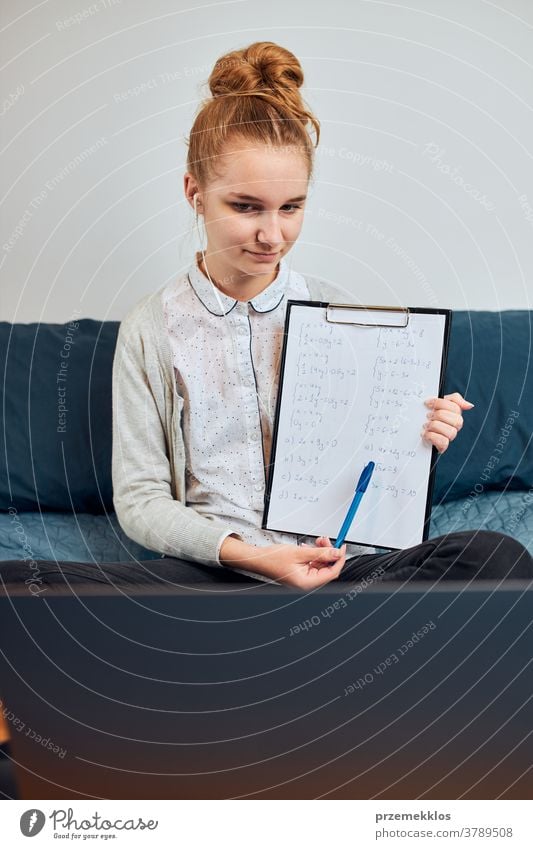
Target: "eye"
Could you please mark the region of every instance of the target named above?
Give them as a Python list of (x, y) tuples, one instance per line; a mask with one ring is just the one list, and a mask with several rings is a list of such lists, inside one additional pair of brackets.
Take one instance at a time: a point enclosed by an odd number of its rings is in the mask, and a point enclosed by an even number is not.
[[(253, 204), (249, 204), (243, 203), (235, 202), (231, 206), (239, 212), (246, 213), (252, 211), (257, 211), (259, 207), (255, 207)], [(282, 210), (294, 213), (298, 209), (302, 209), (301, 205), (297, 204), (286, 204), (281, 207)]]
[(232, 205), (237, 211), (242, 212), (247, 212), (254, 208), (251, 204), (241, 203), (237, 202), (232, 204)]

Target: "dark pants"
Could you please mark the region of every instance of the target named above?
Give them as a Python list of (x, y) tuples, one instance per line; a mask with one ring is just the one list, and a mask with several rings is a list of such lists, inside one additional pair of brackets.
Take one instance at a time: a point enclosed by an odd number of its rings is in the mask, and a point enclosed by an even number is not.
[[(441, 579), (465, 581), (482, 579), (499, 580), (508, 578), (519, 579), (533, 579), (533, 559), (523, 545), (510, 536), (490, 531), (461, 531), (440, 536), (403, 550), (355, 557), (347, 561), (338, 581), (358, 581), (368, 576), (375, 580), (407, 581), (412, 580), (437, 581)], [(115, 584), (137, 586), (154, 584), (172, 586), (187, 584), (212, 582), (261, 584), (262, 582), (230, 568), (206, 566), (170, 557), (147, 561), (92, 563), (37, 561), (38, 567), (30, 569), (25, 561), (0, 561), (0, 578), (7, 584), (26, 584), (29, 592), (38, 595), (41, 587), (65, 586), (69, 584)]]

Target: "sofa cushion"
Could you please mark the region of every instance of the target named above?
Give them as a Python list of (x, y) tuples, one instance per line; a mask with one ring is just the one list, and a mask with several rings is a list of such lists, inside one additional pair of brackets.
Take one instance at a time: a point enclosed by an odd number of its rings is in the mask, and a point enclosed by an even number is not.
[(527, 491), (500, 492), (496, 491), (482, 493), (473, 499), (460, 499), (449, 501), (433, 507), (431, 517), (429, 533), (430, 538), (457, 531), (481, 529), (500, 532), (519, 540), (533, 554), (533, 490)]
[(476, 406), (464, 415), (464, 427), (445, 453), (438, 458), (433, 503), (468, 496), (472, 498), (490, 490), (501, 489), (514, 490), (527, 489), (533, 485), (533, 368), (530, 360), (533, 343), (533, 312), (524, 310), (509, 310), (500, 312), (476, 311), (453, 311), (444, 394), (458, 391)]
[(28, 562), (29, 575), (31, 575), (30, 561), (35, 560), (53, 560), (97, 563), (155, 559), (162, 555), (144, 548), (128, 538), (122, 530), (114, 513), (106, 515), (53, 513), (23, 512), (0, 513), (0, 560), (24, 560)]
[(5, 364), (0, 389), (5, 417), (0, 449), (0, 510), (7, 510), (12, 504), (20, 511), (43, 510), (99, 513), (112, 509), (111, 454), (112, 399), (111, 394), (112, 363), (119, 323), (83, 319), (65, 324), (11, 324), (0, 321), (0, 362)]

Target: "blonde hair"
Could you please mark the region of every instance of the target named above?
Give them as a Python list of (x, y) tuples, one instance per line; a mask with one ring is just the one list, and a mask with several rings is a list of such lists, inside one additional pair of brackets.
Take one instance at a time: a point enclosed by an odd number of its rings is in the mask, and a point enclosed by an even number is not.
[[(299, 149), (307, 164), (309, 179), (313, 173), (314, 149), (319, 143), (320, 129), (319, 121), (306, 106), (299, 91), (304, 79), (302, 68), (297, 58), (288, 50), (272, 42), (255, 42), (246, 48), (229, 52), (217, 60), (209, 77), (208, 84), (212, 96), (201, 103), (188, 140), (187, 169), (203, 189), (213, 177), (217, 177), (216, 162), (228, 142), (233, 140)], [(315, 146), (306, 130), (309, 123), (313, 126), (316, 136)]]

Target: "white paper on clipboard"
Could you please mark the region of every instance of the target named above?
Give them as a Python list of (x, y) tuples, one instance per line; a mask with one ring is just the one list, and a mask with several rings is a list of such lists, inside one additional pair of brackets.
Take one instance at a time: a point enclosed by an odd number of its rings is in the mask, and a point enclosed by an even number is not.
[(263, 527), (300, 535), (336, 537), (344, 519), (362, 469), (372, 459), (377, 465), (346, 539), (350, 543), (398, 549), (422, 542), (427, 510), (432, 448), (420, 435), (428, 410), (423, 401), (438, 394), (442, 367), (446, 349), (450, 310), (422, 311), (393, 308), (340, 305), (321, 305), (290, 302), (282, 372), (280, 382), (271, 469)]

